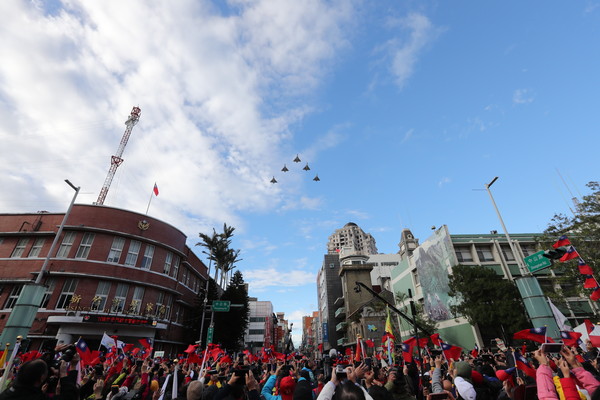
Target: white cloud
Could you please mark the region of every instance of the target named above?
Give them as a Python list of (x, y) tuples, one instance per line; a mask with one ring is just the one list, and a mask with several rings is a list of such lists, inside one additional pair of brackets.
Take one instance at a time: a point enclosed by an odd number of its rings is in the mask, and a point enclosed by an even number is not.
[(409, 129), (409, 130), (405, 132), (404, 136), (400, 143), (404, 143), (411, 139), (414, 133), (414, 129)]
[(290, 288), (310, 284), (316, 285), (316, 274), (305, 270), (296, 270), (290, 269), (290, 266), (276, 268), (272, 267), (264, 269), (259, 269), (249, 270), (244, 272), (244, 280), (249, 283), (250, 287), (253, 292), (262, 292), (271, 287), (286, 287)]
[(528, 104), (533, 102), (534, 100), (534, 96), (531, 90), (529, 89), (516, 89), (513, 94), (513, 103), (518, 104)]
[[(209, 1), (95, 1), (65, 0), (62, 7), (46, 14), (42, 3), (12, 1), (0, 2), (0, 45), (4, 57), (0, 67), (0, 175), (4, 190), (0, 199), (4, 211), (22, 211), (29, 204), (36, 209), (63, 210), (72, 194), (62, 181), (65, 177), (82, 187), (81, 201), (91, 203), (96, 199), (125, 128), (123, 123), (134, 104), (142, 108), (140, 123), (134, 128), (105, 204), (145, 213), (149, 194), (156, 180), (161, 194), (151, 204), (151, 215), (171, 223), (186, 232), (210, 231), (212, 226), (225, 222), (244, 230), (240, 211), (271, 210), (283, 201), (282, 189), (267, 183), (292, 135), (290, 127), (312, 111), (301, 98), (317, 87), (346, 43), (344, 31), (354, 15), (351, 1), (232, 1), (224, 14)], [(296, 207), (318, 208), (319, 200), (306, 197)], [(332, 142), (339, 139), (333, 132), (324, 138)]]
[(448, 177), (443, 177), (438, 183), (438, 187), (440, 187), (440, 188), (447, 184), (451, 183), (453, 181)]
[(381, 46), (377, 51), (384, 51), (390, 64), (389, 67), (392, 74), (398, 87), (403, 88), (407, 81), (413, 74), (420, 55), (424, 50), (443, 30), (434, 26), (426, 15), (414, 12), (409, 14), (404, 18), (391, 21), (389, 25), (395, 29), (400, 29), (405, 35), (394, 37)]

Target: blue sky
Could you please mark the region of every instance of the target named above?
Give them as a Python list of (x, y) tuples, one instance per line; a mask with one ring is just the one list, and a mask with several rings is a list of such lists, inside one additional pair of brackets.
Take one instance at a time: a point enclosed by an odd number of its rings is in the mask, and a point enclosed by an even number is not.
[[(600, 1), (477, 2), (473, 1), (304, 1), (282, 0), (79, 2), (7, 1), (0, 3), (0, 151), (0, 208), (3, 212), (64, 211), (72, 194), (63, 178), (82, 186), (81, 203), (95, 202), (124, 129), (123, 123), (134, 104), (142, 108), (142, 116), (132, 135), (105, 204), (144, 212), (155, 180), (161, 192), (153, 201), (149, 214), (183, 229), (193, 246), (199, 232), (209, 232), (225, 222), (237, 228), (233, 246), (240, 249), (243, 260), (238, 266), (250, 284), (250, 295), (272, 301), (276, 310), (285, 312), (298, 328), (301, 316), (316, 310), (316, 273), (321, 264), (328, 235), (351, 220), (375, 236), (380, 253), (396, 252), (401, 230), (408, 227), (423, 241), (433, 226), (448, 225), (451, 233), (485, 233), (500, 227), (483, 186), (495, 176), (494, 195), (510, 232), (539, 232), (556, 212), (568, 212), (569, 197), (585, 194), (585, 182), (597, 179), (600, 69)], [(301, 171), (307, 161), (312, 171)], [(280, 172), (285, 162), (291, 172)], [(303, 162), (291, 162), (297, 153)], [(321, 182), (311, 181), (318, 172)], [(268, 183), (273, 175), (280, 183)]]

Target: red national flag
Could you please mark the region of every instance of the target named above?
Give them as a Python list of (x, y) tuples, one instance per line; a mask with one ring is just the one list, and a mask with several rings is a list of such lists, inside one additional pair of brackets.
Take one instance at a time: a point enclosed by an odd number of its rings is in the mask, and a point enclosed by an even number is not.
[(594, 301), (596, 301), (600, 299), (600, 287), (597, 287), (592, 293), (590, 296), (590, 299)]
[(360, 362), (362, 358), (362, 354), (361, 341), (362, 340), (358, 339), (357, 342), (355, 354), (354, 359), (355, 362)]
[(364, 341), (364, 342), (368, 348), (374, 348), (375, 346), (374, 342), (372, 341), (374, 340), (368, 339)]
[(195, 352), (195, 351), (198, 346), (198, 344), (192, 345), (191, 343), (186, 350), (183, 351), (186, 353), (190, 353)]
[(598, 287), (599, 286), (597, 281), (596, 280), (593, 276), (586, 276), (586, 279), (584, 283), (583, 287), (587, 289), (594, 289)]
[(567, 252), (558, 260), (561, 262), (565, 262), (579, 257), (579, 255), (578, 253), (573, 246), (569, 246), (569, 248)]
[(318, 350), (321, 354), (323, 351), (323, 343), (320, 343), (318, 346)]
[(540, 328), (536, 328), (526, 329), (518, 332), (513, 335), (513, 339), (518, 339), (531, 340), (540, 343), (544, 343), (547, 341), (546, 332), (546, 327), (542, 327)]
[(597, 348), (600, 348), (600, 336), (594, 335), (589, 335), (589, 339), (592, 345)]
[(189, 363), (194, 363), (198, 364), (202, 362), (202, 361), (198, 354), (194, 353), (190, 353), (188, 358), (187, 361)]
[(350, 356), (352, 355), (353, 351), (351, 347), (347, 347), (345, 350), (345, 355)]
[(432, 335), (431, 334), (430, 338), (432, 342), (435, 346), (441, 346), (441, 342), (440, 335), (439, 333), (436, 333)]
[(518, 353), (515, 353), (516, 367), (525, 373), (525, 374), (534, 379), (536, 378), (536, 371), (522, 355)]
[(552, 247), (556, 249), (556, 248), (564, 246), (568, 246), (572, 244), (571, 243), (567, 237), (568, 236), (563, 235), (561, 236), (560, 236), (557, 242), (552, 245)]
[(582, 335), (582, 333), (571, 331), (560, 331), (561, 338), (563, 339), (563, 343), (568, 346), (577, 346), (580, 339)]
[(159, 192), (156, 182), (154, 185), (153, 192), (155, 195), (156, 196), (160, 195), (159, 194)]
[(580, 260), (578, 264), (579, 272), (584, 275), (592, 275), (594, 274), (592, 268), (584, 262)]
[(445, 357), (448, 361), (451, 359), (456, 360), (456, 361), (460, 359), (462, 352), (462, 348), (460, 347), (441, 342), (441, 347)]
[(141, 348), (135, 347), (137, 348), (134, 348), (131, 352), (132, 355), (137, 356), (138, 354), (139, 352), (140, 354)]
[(33, 350), (35, 351), (30, 351), (21, 355), (21, 362), (23, 363), (34, 360), (43, 356), (42, 355), (40, 352)]
[(221, 364), (226, 363), (232, 363), (232, 360), (230, 356), (228, 355), (226, 355), (222, 357), (220, 361)]
[(587, 333), (590, 334), (594, 329), (595, 328), (593, 324), (589, 319), (585, 319), (584, 322), (586, 329)]
[(403, 360), (407, 363), (408, 363), (412, 362), (413, 358), (412, 357), (412, 351), (413, 347), (406, 343), (402, 343), (402, 354)]
[(134, 344), (125, 344), (123, 348), (122, 349), (123, 352), (126, 353), (130, 352), (134, 347)]
[(145, 338), (141, 338), (143, 339), (139, 339), (138, 341), (143, 347), (147, 349), (152, 347), (152, 345), (150, 341), (152, 339)]

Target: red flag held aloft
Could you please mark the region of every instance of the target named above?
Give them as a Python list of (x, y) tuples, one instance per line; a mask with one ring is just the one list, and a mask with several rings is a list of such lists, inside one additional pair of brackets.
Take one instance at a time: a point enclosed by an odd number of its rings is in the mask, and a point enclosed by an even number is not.
[(581, 274), (588, 275), (593, 275), (593, 271), (591, 267), (584, 262), (580, 260), (578, 264), (579, 271)]
[(579, 257), (579, 255), (578, 253), (573, 246), (569, 246), (569, 248), (567, 252), (558, 260), (561, 262), (565, 262)]
[(556, 248), (564, 246), (568, 246), (572, 244), (571, 243), (567, 237), (568, 236), (563, 235), (561, 236), (560, 236), (557, 242), (552, 245), (552, 247), (556, 249)]
[(155, 195), (156, 196), (160, 195), (159, 194), (159, 192), (156, 182), (154, 185), (153, 192)]

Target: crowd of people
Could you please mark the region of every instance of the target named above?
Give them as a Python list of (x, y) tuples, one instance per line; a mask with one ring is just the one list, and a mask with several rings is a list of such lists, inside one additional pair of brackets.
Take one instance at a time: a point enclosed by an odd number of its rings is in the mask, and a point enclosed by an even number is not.
[(551, 349), (541, 345), (531, 352), (513, 348), (464, 352), (455, 359), (447, 357), (443, 350), (432, 348), (420, 348), (410, 360), (403, 356), (400, 345), (396, 354), (387, 357), (327, 354), (315, 360), (300, 354), (282, 357), (254, 356), (248, 352), (232, 355), (219, 351), (218, 357), (197, 351), (183, 359), (158, 359), (137, 357), (122, 353), (115, 357), (100, 357), (86, 364), (72, 346), (62, 346), (21, 363), (17, 360), (14, 367), (5, 372), (7, 387), (0, 395), (0, 400), (30, 399), (35, 400), (117, 400), (121, 399), (162, 400), (176, 399), (201, 400), (525, 400), (600, 400), (600, 374), (597, 349), (588, 341), (586, 346), (569, 346), (558, 343)]

